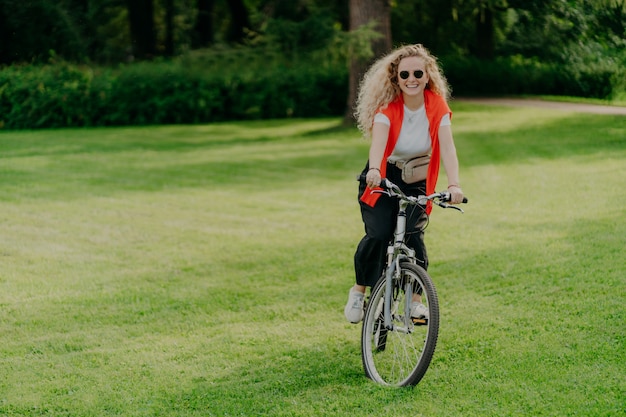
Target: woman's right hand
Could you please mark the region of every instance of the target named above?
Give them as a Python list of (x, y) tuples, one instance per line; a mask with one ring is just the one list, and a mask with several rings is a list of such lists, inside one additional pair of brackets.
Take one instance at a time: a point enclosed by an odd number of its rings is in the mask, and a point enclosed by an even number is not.
[(367, 173), (366, 176), (366, 183), (368, 187), (372, 189), (378, 187), (381, 183), (382, 179), (381, 174), (379, 169), (375, 168), (370, 168)]

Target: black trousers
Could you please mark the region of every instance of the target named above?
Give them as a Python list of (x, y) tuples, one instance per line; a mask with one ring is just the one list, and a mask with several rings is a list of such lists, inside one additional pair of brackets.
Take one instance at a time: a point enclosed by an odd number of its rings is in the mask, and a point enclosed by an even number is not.
[[(366, 166), (360, 178), (358, 195), (361, 213), (365, 229), (365, 235), (358, 245), (354, 257), (356, 284), (373, 287), (381, 276), (386, 263), (386, 249), (394, 234), (398, 210), (398, 199), (382, 194), (373, 208), (359, 200), (366, 187), (364, 178), (370, 166)], [(429, 268), (426, 248), (424, 242), (424, 228), (428, 221), (428, 217), (423, 206), (408, 206), (407, 211), (407, 223), (405, 240), (408, 246), (415, 250), (418, 263), (425, 269)], [(406, 184), (401, 178), (401, 170), (394, 165), (388, 163), (387, 170), (387, 178), (400, 187), (405, 194), (413, 196), (424, 195), (426, 184), (424, 180), (413, 184)]]

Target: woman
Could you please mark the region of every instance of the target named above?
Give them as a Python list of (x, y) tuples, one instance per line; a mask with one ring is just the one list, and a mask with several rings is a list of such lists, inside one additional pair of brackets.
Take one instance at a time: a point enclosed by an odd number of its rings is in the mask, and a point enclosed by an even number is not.
[[(394, 231), (398, 206), (397, 199), (372, 191), (378, 188), (383, 178), (388, 178), (397, 185), (408, 195), (414, 196), (434, 193), (441, 159), (444, 165), (452, 204), (462, 203), (464, 195), (459, 183), (458, 163), (450, 122), (452, 114), (447, 103), (449, 88), (435, 58), (420, 44), (400, 47), (374, 63), (365, 75), (360, 87), (355, 115), (360, 129), (366, 137), (371, 137), (369, 159), (363, 173), (359, 188), (359, 202), (366, 233), (358, 246), (354, 257), (356, 278), (356, 284), (350, 289), (348, 302), (344, 311), (346, 317), (352, 324), (362, 321), (365, 291), (367, 287), (372, 287), (380, 277), (385, 263), (386, 247)], [(429, 203), (427, 207), (415, 206), (407, 214), (407, 244), (415, 250), (418, 261), (423, 268), (428, 268), (428, 260), (423, 238), (423, 230), (432, 207)], [(411, 312), (413, 317), (427, 317), (428, 310), (420, 301), (419, 295), (415, 293)]]

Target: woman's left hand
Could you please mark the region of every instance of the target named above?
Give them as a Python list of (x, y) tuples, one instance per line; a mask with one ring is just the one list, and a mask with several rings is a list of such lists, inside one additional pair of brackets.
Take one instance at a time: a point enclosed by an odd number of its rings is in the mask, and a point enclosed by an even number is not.
[(464, 195), (462, 189), (457, 185), (452, 185), (448, 187), (448, 191), (450, 192), (451, 196), (451, 201), (449, 201), (453, 204), (459, 204), (463, 202)]

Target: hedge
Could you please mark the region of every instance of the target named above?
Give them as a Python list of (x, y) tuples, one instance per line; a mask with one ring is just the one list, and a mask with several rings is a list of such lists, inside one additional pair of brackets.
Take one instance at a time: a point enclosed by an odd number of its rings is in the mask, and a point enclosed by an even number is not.
[(619, 80), (625, 76), (623, 71), (614, 66), (604, 65), (573, 67), (556, 64), (549, 64), (541, 63), (535, 60), (518, 57), (501, 58), (486, 62), (477, 59), (462, 57), (449, 57), (442, 59), (443, 68), (447, 78), (453, 89), (454, 95), (459, 96), (492, 96), (515, 95), (555, 95), (605, 99), (610, 99), (622, 86)]
[(167, 63), (142, 63), (115, 69), (94, 69), (65, 64), (49, 66), (12, 66), (0, 70), (0, 127), (7, 129), (20, 129), (95, 126), (208, 123), (216, 121), (296, 117), (320, 117), (343, 114), (348, 92), (348, 71), (313, 66), (283, 67), (268, 68), (253, 75), (231, 71), (224, 73), (205, 71)]
[[(222, 68), (187, 65), (180, 62), (154, 62), (123, 65), (118, 68), (95, 68), (64, 63), (43, 66), (17, 65), (0, 69), (0, 129), (21, 129), (97, 126), (208, 123), (217, 121), (298, 117), (340, 116), (344, 114), (348, 89), (348, 71), (341, 66), (318, 65), (314, 63), (253, 65), (251, 69), (237, 64)], [(488, 62), (459, 57), (442, 58), (442, 65), (456, 97), (472, 95), (502, 95), (541, 94), (604, 98), (610, 98), (617, 87), (616, 81), (624, 77), (623, 70), (608, 67), (566, 68), (518, 58), (500, 59)]]

